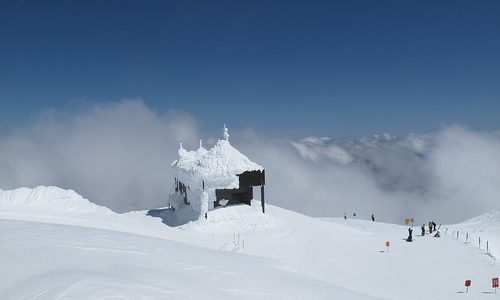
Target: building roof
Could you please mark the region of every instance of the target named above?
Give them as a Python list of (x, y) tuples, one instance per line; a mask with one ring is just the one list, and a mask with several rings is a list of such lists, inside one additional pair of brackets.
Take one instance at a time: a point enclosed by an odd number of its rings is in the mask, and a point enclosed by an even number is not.
[(182, 148), (182, 143), (179, 152), (179, 159), (173, 162), (172, 166), (176, 172), (179, 179), (189, 185), (191, 181), (195, 185), (204, 180), (206, 186), (217, 188), (233, 188), (238, 187), (238, 175), (246, 171), (257, 171), (265, 169), (251, 160), (232, 146), (228, 140), (228, 135), (225, 140), (219, 140), (210, 150), (206, 150), (200, 143), (200, 148), (194, 151), (188, 151)]

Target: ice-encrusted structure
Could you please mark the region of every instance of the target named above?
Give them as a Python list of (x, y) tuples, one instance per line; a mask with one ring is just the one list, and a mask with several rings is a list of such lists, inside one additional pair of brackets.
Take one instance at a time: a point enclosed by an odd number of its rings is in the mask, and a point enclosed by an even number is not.
[[(228, 129), (224, 126), (223, 139), (218, 141), (212, 148), (208, 150), (204, 148), (201, 141), (198, 149), (191, 151), (184, 149), (181, 142), (178, 152), (180, 158), (172, 163), (175, 179), (175, 192), (169, 196), (170, 205), (174, 210), (175, 218), (194, 220), (205, 216), (208, 211), (213, 209), (217, 189), (236, 189), (240, 188), (239, 175), (248, 171), (263, 171), (264, 168), (251, 160), (232, 146), (229, 141)], [(179, 219), (177, 223), (184, 223)]]

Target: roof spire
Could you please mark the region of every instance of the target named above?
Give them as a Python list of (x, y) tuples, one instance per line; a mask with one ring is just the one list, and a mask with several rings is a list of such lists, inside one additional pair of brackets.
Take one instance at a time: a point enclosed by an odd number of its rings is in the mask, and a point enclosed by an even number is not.
[(228, 141), (229, 140), (229, 136), (230, 136), (228, 133), (228, 129), (224, 123), (224, 125), (223, 136), (225, 141)]

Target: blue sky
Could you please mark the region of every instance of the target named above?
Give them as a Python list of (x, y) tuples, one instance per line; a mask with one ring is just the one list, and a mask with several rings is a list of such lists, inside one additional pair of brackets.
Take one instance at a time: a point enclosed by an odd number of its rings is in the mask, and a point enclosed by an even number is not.
[(249, 127), (294, 135), (320, 134), (341, 137), (381, 132), (404, 133), (434, 131), (444, 124), (459, 123), (473, 128), (488, 130), (500, 128), (500, 1), (234, 1), (227, 1), (12, 1), (0, 1), (0, 131), (20, 126), (36, 117), (40, 112), (54, 108), (64, 111), (82, 110), (88, 103), (117, 101), (123, 98), (141, 97), (154, 111), (183, 110), (193, 113), (207, 130), (218, 129), (224, 121), (234, 127)]

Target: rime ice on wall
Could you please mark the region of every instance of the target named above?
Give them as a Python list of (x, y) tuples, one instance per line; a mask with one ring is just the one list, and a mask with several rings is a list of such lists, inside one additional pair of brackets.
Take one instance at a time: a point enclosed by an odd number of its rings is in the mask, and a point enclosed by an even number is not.
[[(226, 189), (239, 188), (239, 179), (237, 175), (241, 174), (246, 171), (263, 171), (263, 167), (253, 162), (231, 145), (229, 141), (228, 129), (224, 126), (224, 139), (219, 141), (209, 150), (204, 149), (200, 140), (199, 149), (192, 151), (188, 151), (184, 149), (181, 143), (178, 153), (180, 158), (173, 162), (172, 166), (176, 180), (176, 192), (170, 196), (170, 204), (176, 209), (183, 206), (183, 202), (189, 202), (190, 210), (199, 217), (204, 216), (207, 211), (213, 209), (213, 202), (215, 199), (215, 189)], [(179, 188), (179, 182), (186, 187)]]

